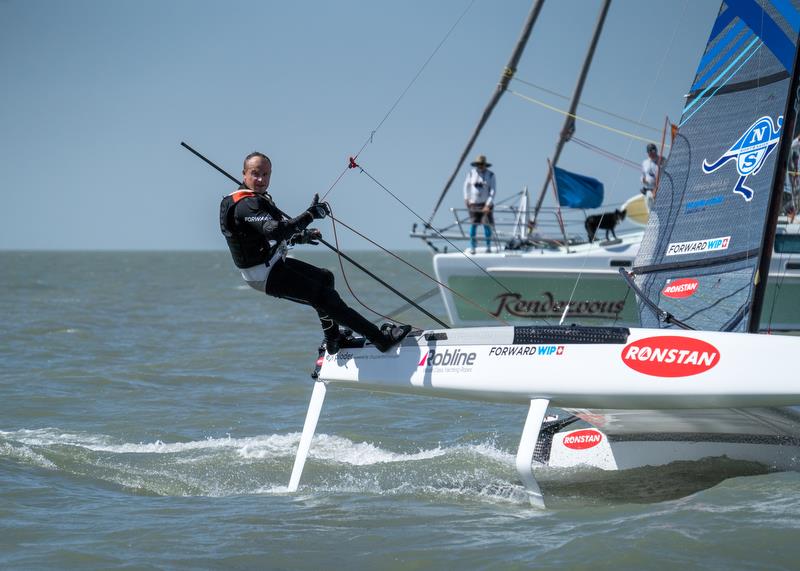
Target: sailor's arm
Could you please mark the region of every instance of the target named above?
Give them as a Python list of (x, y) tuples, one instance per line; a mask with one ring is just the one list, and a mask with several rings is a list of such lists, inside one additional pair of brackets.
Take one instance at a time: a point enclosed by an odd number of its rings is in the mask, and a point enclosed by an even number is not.
[(315, 219), (310, 209), (303, 212), (297, 217), (290, 219), (283, 219), (277, 208), (267, 208), (255, 206), (249, 203), (237, 205), (235, 216), (237, 224), (241, 227), (247, 227), (262, 236), (265, 240), (279, 242), (287, 240), (293, 235), (303, 230)]

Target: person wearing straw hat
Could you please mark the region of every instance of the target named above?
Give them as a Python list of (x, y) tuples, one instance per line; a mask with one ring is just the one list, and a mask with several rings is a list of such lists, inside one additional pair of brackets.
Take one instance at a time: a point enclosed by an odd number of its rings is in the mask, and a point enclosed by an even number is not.
[(468, 173), (464, 185), (464, 199), (471, 220), (470, 235), (470, 253), (475, 255), (476, 245), (476, 232), (478, 223), (483, 225), (486, 242), (486, 253), (491, 252), (491, 242), (492, 228), (494, 224), (493, 214), (494, 198), (496, 190), (495, 175), (489, 168), (492, 163), (488, 163), (485, 155), (478, 155), (475, 161), (471, 163), (472, 167)]

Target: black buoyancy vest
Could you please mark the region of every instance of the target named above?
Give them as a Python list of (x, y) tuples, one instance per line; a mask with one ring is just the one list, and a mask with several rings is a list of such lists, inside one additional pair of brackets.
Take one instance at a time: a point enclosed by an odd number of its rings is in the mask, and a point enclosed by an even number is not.
[(235, 264), (238, 268), (246, 268), (268, 262), (277, 245), (271, 247), (264, 237), (254, 232), (246, 232), (237, 228), (234, 219), (234, 211), (237, 202), (247, 197), (258, 197), (257, 193), (247, 190), (239, 190), (222, 198), (220, 206), (220, 225), (221, 231), (225, 238)]

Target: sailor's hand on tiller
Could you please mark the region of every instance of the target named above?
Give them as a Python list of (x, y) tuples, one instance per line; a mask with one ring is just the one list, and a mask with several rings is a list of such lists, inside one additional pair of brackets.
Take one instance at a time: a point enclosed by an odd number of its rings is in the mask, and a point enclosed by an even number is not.
[(305, 244), (318, 245), (319, 243), (317, 240), (321, 239), (322, 235), (318, 229), (313, 228), (309, 229), (306, 229), (293, 235), (289, 241), (293, 245)]
[(314, 228), (309, 228), (304, 231), (305, 237), (305, 243), (313, 245), (317, 245), (319, 244), (318, 240), (322, 238), (321, 230)]

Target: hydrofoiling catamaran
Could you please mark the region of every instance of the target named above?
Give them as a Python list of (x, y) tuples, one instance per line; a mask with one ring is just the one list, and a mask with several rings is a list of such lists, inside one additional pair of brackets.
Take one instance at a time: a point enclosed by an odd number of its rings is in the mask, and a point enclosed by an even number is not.
[[(591, 458), (603, 458), (602, 467), (619, 469), (719, 456), (761, 462), (778, 469), (794, 469), (800, 448), (800, 381), (779, 368), (786, 358), (800, 353), (800, 337), (757, 334), (798, 100), (798, 35), (800, 31), (800, 0), (724, 0), (690, 90), (638, 255), (626, 277), (637, 296), (640, 327), (529, 326), (473, 328), (421, 331), (385, 355), (368, 345), (319, 356), (311, 401), (288, 490), (296, 491), (328, 385), (397, 393), (525, 404), (529, 407), (516, 458), (516, 468), (534, 506), (545, 506), (531, 463), (574, 465)], [(686, 296), (665, 295), (675, 284), (692, 282)], [(548, 407), (559, 407), (572, 416), (549, 421)], [(700, 212), (685, 205), (700, 199), (712, 205)], [(577, 418), (591, 425), (587, 428), (566, 429)]]

